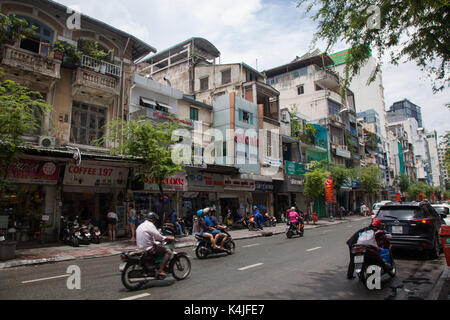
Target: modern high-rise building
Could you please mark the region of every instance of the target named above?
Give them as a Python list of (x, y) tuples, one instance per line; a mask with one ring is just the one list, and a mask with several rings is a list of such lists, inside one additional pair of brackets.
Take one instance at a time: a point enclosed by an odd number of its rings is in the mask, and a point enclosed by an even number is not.
[(405, 100), (394, 102), (393, 104), (388, 111), (387, 114), (388, 117), (394, 117), (397, 115), (406, 116), (406, 118), (413, 118), (417, 120), (418, 126), (419, 128), (423, 127), (422, 117), (421, 112), (421, 107), (413, 103), (407, 99), (403, 99)]

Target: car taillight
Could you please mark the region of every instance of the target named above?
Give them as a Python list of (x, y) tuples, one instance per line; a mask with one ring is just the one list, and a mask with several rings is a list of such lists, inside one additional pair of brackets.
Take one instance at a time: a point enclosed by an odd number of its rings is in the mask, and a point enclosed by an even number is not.
[(417, 219), (413, 221), (418, 222), (424, 224), (429, 224), (431, 223), (431, 219), (427, 218), (428, 219)]

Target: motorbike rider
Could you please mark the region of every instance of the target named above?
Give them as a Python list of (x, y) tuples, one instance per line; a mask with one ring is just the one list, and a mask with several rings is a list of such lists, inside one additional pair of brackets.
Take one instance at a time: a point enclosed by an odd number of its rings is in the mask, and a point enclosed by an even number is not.
[(352, 252), (352, 246), (357, 243), (360, 235), (364, 232), (369, 230), (373, 230), (375, 234), (375, 239), (378, 246), (383, 248), (386, 247), (386, 234), (382, 228), (382, 224), (380, 220), (374, 219), (369, 226), (360, 229), (353, 234), (346, 242), (349, 248), (350, 260), (347, 272), (347, 279), (354, 279), (354, 270), (355, 266), (354, 261), (354, 255)]
[(256, 205), (254, 207), (253, 205), (253, 210), (252, 214), (255, 218), (255, 221), (257, 225), (257, 228), (262, 229), (263, 229), (264, 222), (264, 218), (263, 216), (258, 209)]
[(172, 209), (172, 213), (170, 217), (171, 221), (171, 222), (178, 230), (178, 235), (182, 236), (183, 237), (184, 235), (182, 227), (179, 222), (180, 220), (177, 213), (175, 209)]
[(293, 207), (289, 210), (288, 215), (288, 217), (289, 221), (295, 225), (298, 229), (300, 233), (301, 232), (301, 228), (303, 224), (303, 219), (299, 213), (295, 210), (295, 207)]
[(212, 225), (215, 229), (219, 231), (219, 232), (217, 232), (215, 236), (215, 241), (217, 245), (219, 238), (222, 238), (220, 244), (219, 243), (219, 248), (223, 249), (224, 244), (226, 240), (228, 237), (229, 236), (225, 233), (220, 232), (220, 230), (226, 229), (226, 226), (222, 225), (220, 225), (215, 215), (216, 210), (214, 209), (215, 208), (211, 209), (209, 214), (209, 218), (211, 221)]
[(143, 257), (144, 265), (148, 272), (153, 264), (155, 254), (158, 257), (162, 257), (162, 263), (160, 264), (160, 268), (156, 275), (163, 277), (167, 276), (165, 275), (164, 269), (170, 257), (171, 251), (164, 246), (160, 243), (167, 240), (174, 240), (173, 236), (166, 237), (160, 234), (155, 225), (159, 219), (159, 217), (155, 212), (151, 212), (146, 215), (146, 220), (140, 224), (136, 231), (136, 243), (139, 248), (143, 249), (147, 252)]
[[(219, 249), (217, 245), (216, 244), (215, 235), (220, 232), (212, 227), (212, 223), (208, 217), (207, 219), (207, 215), (209, 214), (210, 209), (208, 206), (207, 208), (198, 210), (197, 213), (199, 223), (201, 231), (201, 235), (207, 237), (211, 243), (213, 249)], [(214, 229), (216, 232), (213, 233)]]

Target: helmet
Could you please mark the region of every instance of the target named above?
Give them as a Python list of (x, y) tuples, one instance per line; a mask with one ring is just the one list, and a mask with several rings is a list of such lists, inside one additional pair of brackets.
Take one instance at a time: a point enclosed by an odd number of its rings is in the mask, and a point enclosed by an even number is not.
[(295, 207), (291, 207), (291, 210), (294, 211), (296, 210)]
[(380, 229), (382, 229), (382, 224), (381, 220), (377, 219), (373, 219), (372, 221), (372, 225), (377, 228)]
[(254, 207), (253, 205), (253, 209), (257, 209), (257, 208), (256, 204)]
[(204, 212), (204, 211), (205, 210), (201, 209), (197, 211), (197, 216), (201, 216)]
[(150, 212), (146, 215), (146, 219), (148, 220), (152, 219), (159, 220), (159, 216), (155, 213), (154, 212)]

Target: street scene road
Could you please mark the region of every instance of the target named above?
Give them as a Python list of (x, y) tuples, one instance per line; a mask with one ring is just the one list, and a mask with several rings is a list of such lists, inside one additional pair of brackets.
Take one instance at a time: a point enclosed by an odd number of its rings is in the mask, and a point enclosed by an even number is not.
[[(217, 256), (202, 260), (197, 259), (191, 247), (180, 248), (191, 256), (192, 264), (192, 272), (186, 280), (178, 281), (170, 279), (149, 282), (137, 291), (130, 291), (124, 288), (121, 282), (119, 269), (120, 261), (119, 255), (88, 259), (79, 259), (57, 263), (0, 269), (0, 299), (87, 300), (95, 299), (104, 300), (287, 300), (348, 300), (427, 299), (432, 292), (445, 264), (443, 254), (436, 260), (428, 260), (407, 252), (399, 252), (395, 254), (398, 269), (397, 276), (393, 279), (386, 275), (382, 279), (382, 289), (369, 291), (357, 279), (347, 280), (346, 275), (349, 258), (348, 249), (345, 242), (356, 230), (368, 225), (370, 219), (365, 219), (306, 230), (304, 237), (287, 239), (283, 232), (272, 236), (238, 240), (235, 254), (228, 256)], [(67, 268), (74, 265), (79, 266), (81, 273), (81, 288), (69, 290), (67, 286), (69, 276)], [(214, 289), (205, 290), (206, 286)]]

